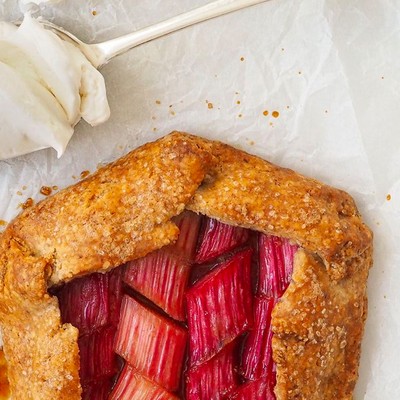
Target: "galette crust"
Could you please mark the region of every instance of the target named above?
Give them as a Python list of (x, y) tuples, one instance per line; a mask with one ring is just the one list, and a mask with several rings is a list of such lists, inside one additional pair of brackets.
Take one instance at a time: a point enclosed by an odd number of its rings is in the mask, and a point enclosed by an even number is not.
[(80, 399), (77, 329), (61, 322), (57, 299), (47, 293), (49, 287), (95, 271), (107, 271), (125, 262), (142, 256), (175, 240), (179, 230), (170, 220), (186, 208), (229, 223), (288, 238), (300, 245), (302, 249), (296, 254), (293, 281), (273, 312), (274, 339), (273, 349), (277, 370), (276, 399), (351, 399), (357, 376), (361, 341), (366, 313), (366, 282), (371, 261), (372, 233), (363, 223), (351, 197), (343, 192), (223, 144), (182, 133), (175, 132), (155, 142), (147, 144), (97, 172), (83, 181), (41, 202), (25, 211), (10, 224), (0, 239), (0, 321), (3, 328), (5, 354), (9, 364), (9, 378), (13, 399)]
[(319, 400), (324, 399), (351, 399), (357, 376), (361, 342), (367, 310), (365, 288), (371, 261), (371, 248), (369, 248), (358, 257), (353, 258), (347, 266), (348, 274), (344, 279), (333, 283), (321, 259), (315, 255), (304, 250), (298, 251), (295, 257), (295, 266), (291, 284), (273, 311), (272, 317), (274, 334), (273, 341), (273, 352), (278, 371), (278, 383), (275, 390), (279, 400), (295, 399)]

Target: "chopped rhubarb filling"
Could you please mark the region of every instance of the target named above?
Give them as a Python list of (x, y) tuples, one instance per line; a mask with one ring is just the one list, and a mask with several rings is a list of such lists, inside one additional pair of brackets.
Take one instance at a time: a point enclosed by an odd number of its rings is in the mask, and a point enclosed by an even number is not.
[(247, 241), (249, 237), (249, 230), (242, 228), (224, 224), (214, 219), (206, 218), (203, 222), (202, 230), (200, 236), (200, 242), (198, 251), (196, 257), (196, 263), (202, 263), (219, 256), (226, 252), (235, 248), (236, 247), (241, 245)]
[(170, 391), (176, 391), (179, 387), (180, 377), (186, 350), (187, 334), (186, 330), (172, 321), (147, 308), (131, 297), (127, 295), (123, 298), (120, 321), (115, 342), (115, 351), (139, 372)]
[(84, 399), (101, 400), (173, 400), (177, 399), (198, 400), (273, 400), (276, 375), (272, 352), (272, 339), (271, 314), (274, 306), (290, 284), (293, 267), (293, 260), (297, 247), (285, 239), (250, 231), (244, 228), (234, 227), (213, 219), (186, 211), (173, 220), (181, 230), (177, 242), (105, 274), (96, 273), (73, 281), (60, 288), (57, 293), (63, 321), (71, 323), (79, 329), (80, 373)]
[(177, 258), (169, 251), (162, 249), (150, 254), (146, 257), (128, 263), (124, 278), (124, 282), (153, 302), (173, 318), (181, 321), (185, 320), (184, 298), (190, 272), (190, 264), (186, 261), (181, 260)]
[(223, 262), (187, 291), (186, 295), (188, 316), (189, 342), (189, 357), (191, 365), (196, 365), (207, 361), (225, 346), (251, 327), (252, 319), (252, 301), (250, 269), (251, 265), (251, 248), (237, 253), (232, 257)]
[(109, 274), (104, 274), (96, 273), (86, 277), (78, 278), (64, 286), (59, 293), (59, 301), (62, 317), (64, 322), (68, 322), (78, 328), (81, 335), (88, 334), (108, 324), (110, 320), (109, 303)]
[(99, 381), (94, 381), (90, 383), (82, 383), (82, 400), (99, 400), (108, 399), (110, 393), (113, 386), (113, 382), (111, 378), (107, 378)]
[(275, 400), (275, 396), (273, 390), (275, 384), (275, 380), (272, 376), (271, 379), (265, 378), (254, 381), (249, 381), (241, 386), (230, 394), (226, 399), (233, 400)]
[(275, 301), (273, 298), (260, 297), (256, 297), (254, 303), (254, 328), (250, 330), (244, 343), (241, 361), (241, 372), (244, 377), (249, 380), (255, 380), (267, 375), (271, 369), (272, 365), (272, 339), (271, 318), (271, 314)]
[(293, 262), (294, 254), (297, 250), (297, 246), (291, 244), (288, 240), (273, 236), (260, 234), (259, 239), (259, 273), (258, 294), (277, 299), (281, 297), (289, 285), (293, 269)]
[(225, 347), (217, 354), (209, 360), (199, 365), (189, 368), (186, 375), (186, 397), (188, 400), (207, 399), (221, 399), (226, 397), (234, 389), (238, 387), (239, 383), (239, 377), (235, 369), (237, 363), (238, 347), (238, 343), (234, 342)]
[(80, 375), (81, 382), (89, 382), (95, 380), (100, 380), (115, 375), (118, 371), (117, 360), (117, 356), (114, 352), (113, 345), (116, 328), (112, 326), (108, 326), (97, 331), (92, 334), (81, 336), (78, 341), (81, 362)]
[(168, 392), (163, 388), (145, 377), (139, 373), (132, 367), (128, 364), (126, 364), (119, 377), (112, 392), (108, 398), (110, 400), (129, 400), (138, 399), (143, 400), (147, 399), (162, 400), (178, 400), (179, 398), (171, 393)]

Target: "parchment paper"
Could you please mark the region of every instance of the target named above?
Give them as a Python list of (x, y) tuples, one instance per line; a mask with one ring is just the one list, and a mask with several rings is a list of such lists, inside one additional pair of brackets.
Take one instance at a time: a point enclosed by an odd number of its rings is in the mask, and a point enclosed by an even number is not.
[[(44, 150), (21, 158), (0, 162), (0, 220), (9, 221), (20, 211), (19, 205), (29, 197), (38, 200), (45, 197), (38, 192), (43, 185), (63, 187), (78, 180), (82, 171), (94, 171), (99, 164), (110, 161), (143, 143), (175, 130), (182, 130), (221, 140), (350, 192), (354, 197), (365, 219), (375, 232), (375, 263), (369, 278), (369, 310), (356, 399), (385, 400), (400, 398), (400, 219), (400, 109), (400, 2), (396, 0), (272, 0), (267, 3), (184, 30), (140, 47), (112, 61), (102, 69), (107, 85), (112, 114), (110, 121), (96, 129), (80, 123), (65, 155), (58, 161), (54, 150)], [(42, 15), (72, 31), (88, 42), (98, 41), (126, 33), (206, 3), (208, 0), (65, 0), (60, 3), (41, 7)], [(0, 4), (0, 17), (11, 20), (21, 17), (15, 0), (3, 0)]]

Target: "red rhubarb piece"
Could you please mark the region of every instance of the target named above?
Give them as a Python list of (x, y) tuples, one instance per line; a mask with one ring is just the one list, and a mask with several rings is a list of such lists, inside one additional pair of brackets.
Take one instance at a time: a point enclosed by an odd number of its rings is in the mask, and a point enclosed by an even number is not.
[(143, 258), (130, 262), (127, 267), (125, 274), (124, 280), (127, 284), (150, 300), (162, 309), (173, 318), (179, 320), (185, 320), (184, 301), (184, 295), (188, 282), (190, 270), (189, 263), (193, 258), (196, 247), (198, 232), (200, 225), (201, 217), (194, 213), (187, 211), (175, 218), (175, 222), (180, 230), (180, 234), (176, 243), (163, 249), (154, 252)]
[(126, 360), (140, 373), (172, 392), (177, 390), (179, 386), (184, 357), (186, 349), (187, 333), (184, 329), (166, 318), (148, 309), (129, 296), (125, 295), (122, 302), (121, 315), (115, 343), (115, 351)]
[(225, 224), (215, 219), (206, 217), (203, 221), (200, 236), (200, 245), (196, 255), (196, 263), (203, 263), (221, 255), (226, 252), (246, 242), (249, 237), (249, 230), (244, 228), (237, 227)]
[(292, 244), (286, 239), (268, 235), (261, 234), (259, 237), (259, 279), (258, 294), (277, 299), (280, 298), (288, 286), (290, 282), (293, 269), (293, 260), (294, 254), (297, 250), (297, 246)]
[(76, 279), (66, 285), (59, 291), (58, 296), (62, 319), (64, 323), (70, 323), (74, 326), (79, 329), (80, 335), (84, 335), (94, 331), (105, 325), (109, 322), (109, 311), (108, 284), (109, 278), (107, 274), (95, 273), (88, 276)]
[(182, 259), (192, 262), (195, 254), (199, 231), (201, 223), (202, 218), (201, 216), (189, 211), (185, 211), (178, 216), (174, 218), (174, 221), (178, 227), (180, 232), (177, 240), (175, 244), (168, 247), (172, 247), (172, 251), (176, 254)]
[(256, 297), (254, 301), (254, 324), (253, 329), (249, 332), (244, 344), (242, 354), (241, 373), (246, 379), (255, 380), (268, 375), (272, 365), (272, 340), (271, 317), (271, 313), (275, 303), (275, 300), (271, 298), (260, 297)]
[(234, 342), (225, 347), (211, 359), (204, 363), (189, 369), (186, 379), (186, 400), (211, 399), (216, 400), (225, 398), (226, 395), (238, 386), (238, 376), (235, 370), (236, 360), (236, 350), (237, 344)]
[(131, 400), (135, 399), (146, 400), (178, 400), (178, 397), (168, 392), (163, 388), (145, 378), (136, 371), (128, 364), (126, 364), (120, 375), (116, 384), (112, 392), (108, 398), (108, 400)]
[(290, 242), (290, 240), (283, 238), (281, 238), (282, 244), (282, 248), (283, 258), (285, 266), (285, 280), (286, 286), (284, 290), (286, 290), (287, 286), (290, 284), (292, 275), (293, 274), (294, 260), (295, 253), (296, 253), (299, 247), (299, 246)]
[(113, 349), (114, 339), (116, 328), (112, 326), (108, 326), (91, 334), (80, 337), (78, 341), (80, 356), (80, 378), (83, 383), (94, 380), (99, 380), (114, 375), (117, 371), (117, 364), (116, 355)]
[(161, 249), (150, 254), (145, 257), (129, 263), (125, 272), (124, 281), (130, 286), (149, 299), (172, 317), (178, 320), (185, 320), (184, 301), (184, 295), (188, 282), (190, 270), (188, 263), (173, 256), (168, 250)]
[(112, 270), (108, 273), (109, 277), (109, 315), (110, 323), (116, 327), (117, 327), (119, 321), (120, 311), (123, 295), (123, 277), (125, 269), (125, 265)]
[(214, 260), (209, 263), (199, 264), (193, 264), (191, 268), (189, 282), (189, 286), (191, 286), (208, 274), (215, 268), (219, 265), (221, 261)]
[(229, 396), (228, 400), (275, 400), (276, 398), (273, 390), (275, 385), (276, 384), (270, 382), (265, 379), (259, 379), (261, 380), (247, 382), (247, 383), (241, 386)]
[(87, 384), (82, 384), (82, 400), (104, 400), (108, 399), (108, 396), (111, 391), (112, 385), (112, 379), (108, 378), (103, 380), (91, 382)]
[(190, 365), (193, 366), (206, 361), (212, 357), (227, 344), (232, 341), (249, 327), (252, 321), (252, 296), (250, 274), (252, 249), (247, 249), (233, 255), (230, 259), (226, 260), (188, 290), (186, 294), (189, 335), (190, 341)]

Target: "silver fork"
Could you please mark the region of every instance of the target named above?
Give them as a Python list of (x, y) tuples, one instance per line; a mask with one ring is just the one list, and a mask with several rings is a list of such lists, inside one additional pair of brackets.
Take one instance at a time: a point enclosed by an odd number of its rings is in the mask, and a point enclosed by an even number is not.
[(58, 36), (71, 42), (76, 45), (95, 67), (98, 68), (105, 64), (112, 58), (121, 54), (134, 47), (189, 26), (229, 13), (264, 2), (269, 0), (217, 0), (206, 5), (192, 10), (129, 34), (113, 39), (99, 43), (93, 44), (88, 44), (83, 42), (67, 30), (48, 21), (42, 20), (41, 23), (47, 28), (55, 32)]

